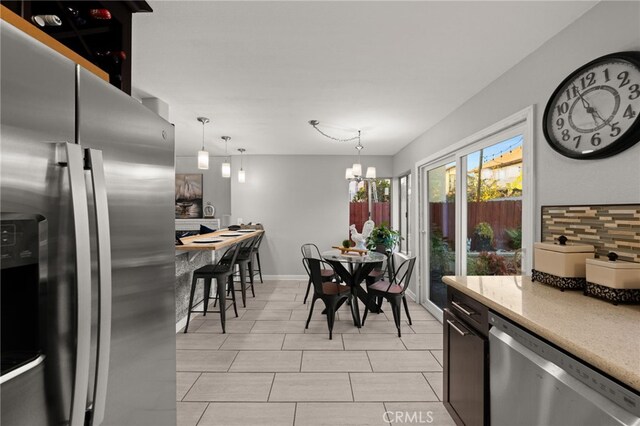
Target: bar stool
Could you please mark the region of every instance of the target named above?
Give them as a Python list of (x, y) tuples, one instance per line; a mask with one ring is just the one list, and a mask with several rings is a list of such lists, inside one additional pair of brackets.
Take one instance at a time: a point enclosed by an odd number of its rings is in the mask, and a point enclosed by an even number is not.
[(259, 249), (265, 234), (264, 231), (257, 237), (259, 241), (257, 241), (253, 250), (256, 259), (256, 263), (257, 267), (254, 273), (254, 276), (259, 274), (260, 282), (263, 283), (263, 280), (260, 260)]
[(241, 288), (240, 290), (242, 295), (243, 307), (246, 307), (246, 280), (247, 276), (246, 273), (248, 268), (249, 274), (249, 278), (252, 295), (255, 298), (254, 285), (254, 277), (253, 260), (255, 252), (254, 251), (256, 245), (260, 240), (262, 234), (245, 241), (243, 246), (240, 249), (236, 262), (238, 266)]
[[(232, 303), (236, 317), (238, 317), (235, 295), (233, 278), (233, 274), (238, 255), (240, 251), (241, 245), (237, 244), (227, 249), (227, 250), (216, 264), (204, 266), (194, 271), (191, 286), (187, 320), (184, 333), (187, 333), (190, 320), (191, 313), (202, 313), (204, 317), (208, 313), (220, 313), (221, 324), (223, 333), (226, 333), (225, 329), (226, 311), (226, 290), (224, 284), (226, 281), (231, 291)], [(198, 279), (204, 279), (204, 303), (202, 311), (194, 311), (193, 307), (203, 301), (197, 302), (194, 306), (194, 297)], [(220, 302), (220, 307), (219, 311), (212, 311), (208, 310), (212, 279), (216, 279), (216, 297)]]

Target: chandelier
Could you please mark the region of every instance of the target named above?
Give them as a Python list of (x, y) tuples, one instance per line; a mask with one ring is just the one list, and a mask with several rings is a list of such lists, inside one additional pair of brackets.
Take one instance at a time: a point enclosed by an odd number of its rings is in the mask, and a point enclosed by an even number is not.
[(317, 120), (310, 120), (308, 123), (318, 132), (325, 137), (338, 142), (348, 142), (357, 141), (355, 148), (357, 151), (357, 159), (355, 163), (353, 163), (352, 167), (346, 169), (345, 178), (348, 180), (359, 182), (365, 180), (372, 180), (376, 179), (376, 167), (367, 167), (365, 176), (362, 173), (363, 167), (360, 158), (362, 149), (365, 149), (361, 143), (361, 132), (359, 129), (356, 136), (350, 138), (342, 139), (331, 136), (324, 132), (319, 128), (320, 122)]

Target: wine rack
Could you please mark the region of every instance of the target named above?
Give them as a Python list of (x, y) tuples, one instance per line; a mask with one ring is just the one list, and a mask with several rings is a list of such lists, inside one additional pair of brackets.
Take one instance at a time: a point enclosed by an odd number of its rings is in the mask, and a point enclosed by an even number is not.
[[(7, 1), (2, 0), (1, 4), (20, 16), (26, 21), (108, 73), (110, 83), (128, 94), (131, 94), (131, 40), (132, 14), (140, 12), (152, 12), (151, 7), (144, 1)], [(47, 14), (55, 17), (47, 18)]]

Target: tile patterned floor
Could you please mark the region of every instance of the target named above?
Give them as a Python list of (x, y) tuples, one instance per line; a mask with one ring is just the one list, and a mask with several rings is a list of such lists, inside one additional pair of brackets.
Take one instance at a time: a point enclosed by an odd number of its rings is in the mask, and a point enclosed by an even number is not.
[(256, 284), (256, 298), (248, 298), (246, 308), (239, 308), (239, 317), (234, 319), (232, 311), (228, 311), (227, 333), (222, 335), (218, 314), (193, 317), (188, 334), (177, 333), (177, 380), (178, 426), (230, 425), (378, 425), (411, 424), (454, 425), (441, 401), (442, 395), (442, 327), (425, 309), (414, 303), (409, 304), (413, 325), (403, 320), (402, 337), (398, 339), (393, 321), (385, 314), (370, 314), (364, 327), (359, 330), (353, 326), (349, 310), (344, 306), (337, 314), (333, 340), (329, 340), (325, 317), (321, 313), (323, 306), (321, 301), (317, 302), (309, 329), (304, 328), (309, 306), (302, 303), (307, 282), (291, 281), (266, 281)]

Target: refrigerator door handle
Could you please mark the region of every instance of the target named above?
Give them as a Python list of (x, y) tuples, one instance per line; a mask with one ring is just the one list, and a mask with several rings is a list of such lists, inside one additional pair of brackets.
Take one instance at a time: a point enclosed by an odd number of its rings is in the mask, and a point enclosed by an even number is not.
[(97, 342), (97, 354), (94, 391), (93, 411), (91, 421), (91, 426), (99, 426), (104, 419), (109, 367), (111, 336), (112, 300), (111, 252), (109, 213), (102, 151), (88, 148), (86, 152), (91, 172), (96, 219), (99, 275), (99, 304)]
[(68, 169), (70, 192), (73, 216), (75, 251), (76, 287), (76, 340), (75, 373), (73, 382), (69, 426), (84, 426), (89, 379), (91, 340), (91, 274), (89, 218), (86, 187), (83, 169), (84, 165), (82, 148), (78, 145), (65, 143), (57, 146), (58, 164)]

